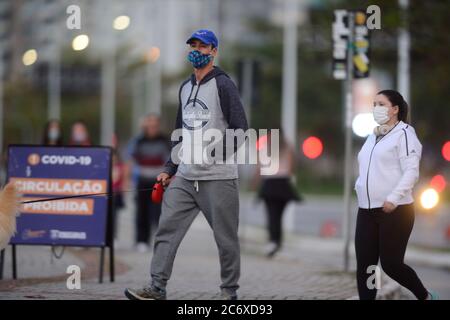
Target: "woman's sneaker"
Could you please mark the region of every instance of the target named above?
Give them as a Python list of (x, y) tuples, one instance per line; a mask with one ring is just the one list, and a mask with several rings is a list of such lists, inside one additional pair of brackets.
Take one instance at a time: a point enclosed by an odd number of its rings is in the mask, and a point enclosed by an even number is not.
[(227, 293), (229, 292), (222, 291), (221, 295), (221, 299), (224, 300), (238, 300), (238, 297), (236, 292), (232, 293)]
[(430, 300), (439, 300), (439, 297), (437, 293), (433, 291), (428, 291)]
[(141, 289), (133, 289), (127, 288), (124, 293), (127, 298), (131, 300), (166, 300), (166, 294), (165, 290), (162, 290), (151, 285), (145, 287)]

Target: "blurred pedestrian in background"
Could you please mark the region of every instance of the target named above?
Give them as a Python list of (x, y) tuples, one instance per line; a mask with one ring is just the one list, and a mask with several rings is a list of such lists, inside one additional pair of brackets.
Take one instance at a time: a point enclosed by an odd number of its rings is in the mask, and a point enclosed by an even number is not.
[[(295, 187), (292, 182), (293, 177), (295, 173), (295, 154), (293, 148), (285, 139), (281, 130), (279, 132), (279, 158), (271, 156), (271, 161), (278, 165), (278, 171), (272, 175), (260, 176), (260, 163), (258, 166), (255, 179), (254, 186), (260, 182), (260, 185), (257, 196), (264, 201), (266, 209), (266, 215), (267, 217), (266, 224), (269, 242), (264, 250), (267, 257), (271, 258), (281, 249), (283, 238), (282, 222), (283, 214), (287, 205), (291, 201), (300, 201), (301, 199)], [(258, 148), (268, 150), (260, 150), (263, 152), (270, 150), (273, 142), (272, 137), (272, 130), (268, 130), (267, 139), (259, 140)]]
[(89, 131), (86, 125), (83, 120), (78, 120), (72, 124), (71, 129), (70, 141), (70, 145), (81, 146), (88, 146), (92, 145), (89, 134)]
[(431, 299), (437, 299), (437, 296), (426, 289), (414, 270), (404, 263), (404, 257), (409, 238), (413, 228), (415, 216), (413, 189), (419, 177), (419, 169), (422, 151), (422, 146), (416, 135), (414, 128), (408, 124), (408, 106), (401, 94), (393, 90), (382, 90), (375, 96), (373, 113), (374, 119), (379, 125), (367, 139), (358, 155), (359, 171), (359, 176), (355, 184), (359, 207), (357, 219), (355, 238), (355, 246), (357, 262), (357, 283), (360, 300), (375, 300), (378, 286), (369, 286), (369, 279), (375, 271), (370, 268), (378, 265), (379, 260), (383, 269), (389, 277), (408, 289), (420, 300)]
[(134, 167), (131, 174), (137, 174), (137, 193), (135, 198), (136, 204), (136, 249), (140, 252), (145, 252), (149, 250), (153, 232), (157, 228), (161, 211), (161, 205), (152, 202), (149, 195), (152, 191), (138, 191), (142, 189), (151, 189), (156, 182), (159, 174), (163, 169), (166, 162), (170, 155), (171, 147), (169, 138), (161, 132), (159, 115), (154, 114), (149, 114), (143, 119), (142, 132), (130, 142), (129, 155), (131, 161), (128, 165)]
[(43, 137), (42, 141), (43, 145), (54, 146), (59, 146), (63, 145), (63, 136), (60, 123), (58, 119), (52, 119), (47, 122), (44, 130)]
[(125, 176), (127, 173), (126, 166), (122, 159), (120, 155), (119, 149), (119, 145), (118, 140), (116, 134), (114, 134), (113, 138), (112, 163), (112, 178), (113, 200), (113, 234), (115, 239), (119, 238), (118, 237), (118, 214), (120, 209), (124, 208), (125, 204), (124, 199), (123, 192), (125, 185)]

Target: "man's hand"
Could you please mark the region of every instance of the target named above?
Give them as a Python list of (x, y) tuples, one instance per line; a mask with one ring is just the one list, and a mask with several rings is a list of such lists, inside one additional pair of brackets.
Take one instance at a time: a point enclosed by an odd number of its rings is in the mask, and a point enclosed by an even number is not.
[(163, 186), (167, 186), (170, 183), (171, 179), (169, 175), (167, 173), (163, 172), (159, 174), (157, 178), (157, 181), (161, 181)]
[(385, 201), (383, 205), (383, 212), (388, 213), (389, 213), (393, 212), (396, 208), (397, 206), (390, 202), (386, 201)]

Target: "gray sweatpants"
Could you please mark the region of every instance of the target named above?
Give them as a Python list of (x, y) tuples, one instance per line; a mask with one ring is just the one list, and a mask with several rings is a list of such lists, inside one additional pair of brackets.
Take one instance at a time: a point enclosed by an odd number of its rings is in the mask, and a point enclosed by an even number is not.
[(171, 275), (176, 252), (187, 231), (200, 210), (202, 211), (212, 229), (219, 253), (222, 283), (220, 287), (222, 291), (232, 294), (239, 288), (238, 283), (240, 275), (240, 251), (238, 235), (239, 209), (238, 179), (222, 180), (191, 181), (176, 175), (169, 185), (164, 194), (160, 219), (155, 241), (151, 270), (152, 284), (164, 290)]

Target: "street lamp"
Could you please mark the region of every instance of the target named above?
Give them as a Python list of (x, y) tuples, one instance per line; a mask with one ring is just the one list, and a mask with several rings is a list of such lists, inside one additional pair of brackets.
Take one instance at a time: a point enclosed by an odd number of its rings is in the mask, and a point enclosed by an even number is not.
[(89, 44), (89, 38), (87, 35), (83, 34), (82, 34), (75, 37), (72, 42), (72, 46), (73, 50), (78, 51), (84, 50)]
[(29, 49), (23, 54), (22, 61), (25, 66), (29, 66), (33, 64), (37, 61), (38, 55), (36, 50), (34, 49)]
[(125, 15), (121, 15), (121, 16), (116, 17), (113, 22), (113, 28), (116, 30), (124, 30), (129, 27), (130, 21), (130, 17)]
[(146, 62), (150, 63), (154, 63), (159, 59), (160, 55), (160, 49), (157, 47), (153, 47), (155, 46), (151, 47), (149, 51), (147, 53), (146, 51), (145, 58)]
[[(115, 63), (116, 55), (116, 41), (113, 34), (112, 37), (112, 50), (103, 56), (102, 62), (101, 77), (102, 88), (101, 89), (101, 129), (101, 145), (111, 145), (114, 133), (115, 123), (115, 115), (116, 103), (115, 99), (116, 81), (116, 67)], [(122, 15), (115, 18), (112, 25), (113, 29), (121, 31), (127, 29), (130, 23), (130, 16)]]

